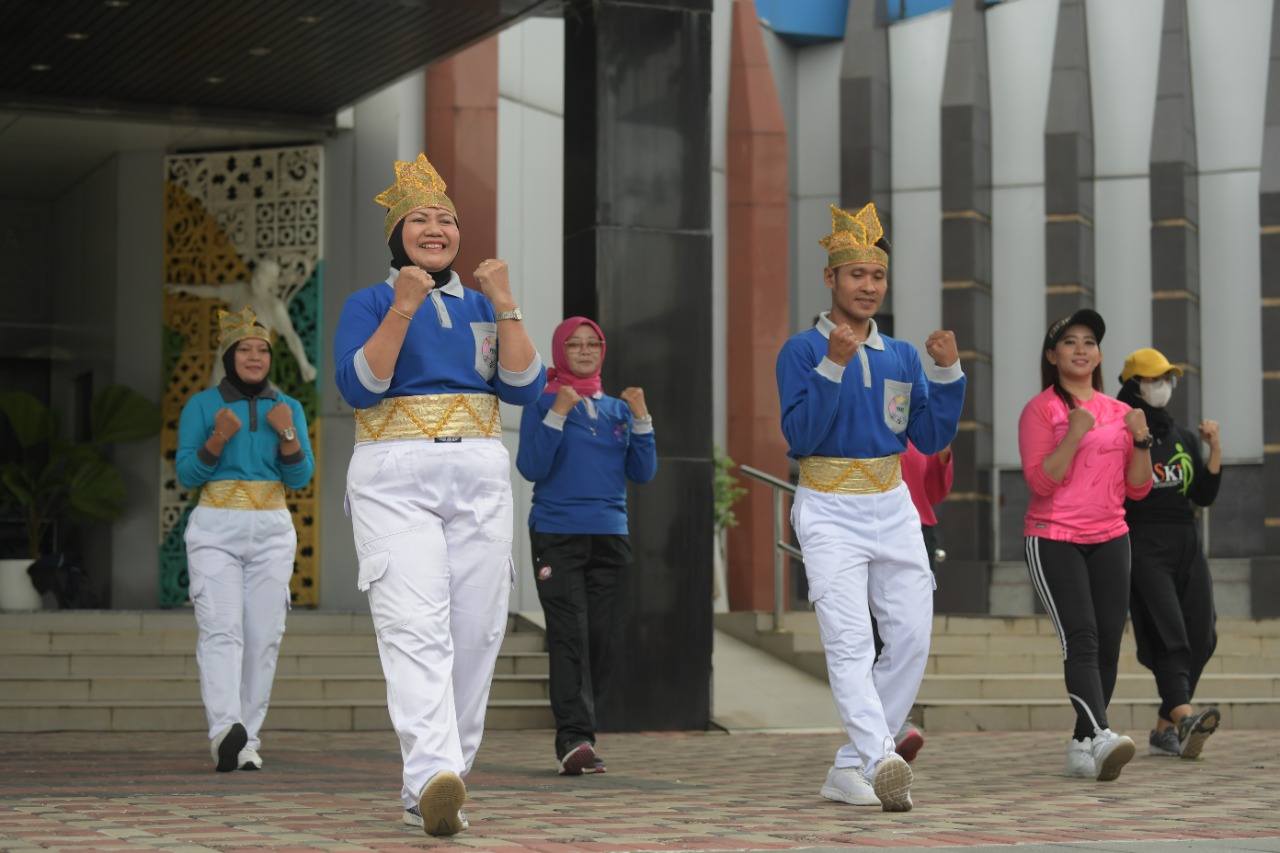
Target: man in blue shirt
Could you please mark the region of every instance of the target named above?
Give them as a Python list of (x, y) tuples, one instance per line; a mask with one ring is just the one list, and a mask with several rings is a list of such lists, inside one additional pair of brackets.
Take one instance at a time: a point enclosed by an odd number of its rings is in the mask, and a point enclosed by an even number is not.
[[(830, 254), (823, 276), (833, 302), (814, 327), (789, 339), (776, 362), (783, 432), (801, 472), (791, 515), (803, 553), (811, 600), (819, 620), (833, 693), (850, 741), (839, 749), (820, 794), (826, 798), (856, 805), (881, 805), (885, 811), (910, 811), (911, 768), (894, 750), (894, 735), (910, 711), (926, 666), (931, 628), (933, 582), (917, 512), (901, 476), (901, 457), (909, 439), (926, 455), (948, 446), (957, 432), (965, 386), (953, 332), (937, 330), (924, 345), (934, 363), (925, 371), (915, 347), (880, 334), (873, 319), (887, 291), (888, 245), (873, 205), (867, 205), (855, 216), (832, 206), (833, 232), (820, 241)], [(871, 624), (873, 613), (886, 645), (876, 660)]]

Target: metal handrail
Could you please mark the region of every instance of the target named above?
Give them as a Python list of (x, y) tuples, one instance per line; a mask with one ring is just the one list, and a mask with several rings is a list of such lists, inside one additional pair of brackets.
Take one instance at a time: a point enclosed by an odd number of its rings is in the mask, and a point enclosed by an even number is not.
[(739, 465), (738, 469), (743, 475), (771, 486), (773, 513), (773, 540), (774, 598), (773, 631), (783, 630), (784, 608), (784, 553), (798, 559), (803, 559), (802, 552), (783, 538), (784, 531), (788, 526), (783, 511), (783, 493), (794, 495), (796, 488), (790, 483), (747, 465)]

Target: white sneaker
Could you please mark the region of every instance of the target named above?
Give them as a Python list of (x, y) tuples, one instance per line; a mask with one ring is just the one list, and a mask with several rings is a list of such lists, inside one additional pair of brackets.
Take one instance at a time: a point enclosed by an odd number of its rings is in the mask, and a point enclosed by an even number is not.
[[(422, 828), (424, 823), (418, 806), (413, 806), (405, 809), (402, 820), (405, 825), (415, 827)], [(469, 823), (465, 811), (460, 810), (457, 814), (463, 830), (469, 829)]]
[(250, 747), (246, 747), (240, 750), (237, 760), (237, 767), (241, 770), (261, 770), (263, 766), (263, 762), (261, 757), (256, 750)]
[(820, 791), (822, 797), (831, 800), (859, 806), (878, 806), (882, 803), (876, 796), (871, 784), (864, 775), (860, 767), (839, 768), (832, 766), (825, 782)]
[(1097, 773), (1096, 781), (1112, 781), (1119, 776), (1124, 765), (1134, 758), (1136, 751), (1135, 743), (1127, 736), (1118, 735), (1109, 729), (1103, 729), (1092, 740), (1092, 754)]
[(214, 737), (211, 743), (211, 753), (217, 772), (228, 772), (237, 769), (236, 759), (247, 743), (248, 737), (247, 732), (243, 725), (236, 722)]
[(1081, 741), (1073, 739), (1069, 740), (1063, 772), (1063, 776), (1079, 778), (1096, 778), (1096, 772), (1092, 748), (1093, 738), (1087, 738)]
[(909, 791), (914, 777), (910, 767), (903, 757), (895, 753), (891, 752), (876, 765), (872, 780), (873, 792), (879, 800), (884, 811), (889, 812), (909, 811), (914, 807)]
[(466, 788), (461, 778), (451, 771), (441, 771), (431, 778), (423, 789), (418, 800), (418, 810), (424, 831), (427, 835), (438, 836), (453, 835), (465, 829), (461, 808), (467, 797)]

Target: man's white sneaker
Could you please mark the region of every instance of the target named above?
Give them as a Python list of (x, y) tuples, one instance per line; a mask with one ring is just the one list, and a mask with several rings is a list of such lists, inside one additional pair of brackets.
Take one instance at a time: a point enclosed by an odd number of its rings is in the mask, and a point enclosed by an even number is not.
[(1103, 729), (1094, 736), (1092, 744), (1092, 753), (1096, 771), (1096, 781), (1111, 781), (1118, 778), (1124, 765), (1134, 758), (1136, 751), (1136, 746), (1128, 736), (1118, 735), (1109, 729)]
[[(419, 809), (416, 805), (405, 809), (402, 820), (405, 825), (419, 828), (423, 828), (424, 823)], [(469, 823), (465, 811), (459, 810), (458, 815), (462, 830), (469, 829)]]
[(860, 767), (840, 768), (834, 766), (830, 768), (826, 781), (820, 791), (822, 797), (831, 800), (859, 806), (879, 806), (882, 802), (876, 796), (871, 784), (864, 775)]
[(237, 765), (240, 770), (261, 770), (263, 766), (263, 762), (261, 757), (254, 748), (246, 747), (240, 750), (237, 759)]
[(913, 779), (913, 774), (907, 762), (898, 754), (892, 752), (877, 764), (872, 779), (873, 792), (879, 800), (883, 810), (889, 812), (909, 811), (914, 807), (910, 795), (910, 789)]
[(465, 786), (461, 778), (451, 771), (441, 771), (431, 778), (421, 792), (418, 802), (418, 810), (425, 834), (436, 836), (444, 836), (456, 834), (465, 828), (461, 808), (467, 797)]
[(234, 770), (239, 766), (236, 762), (240, 752), (246, 745), (248, 740), (247, 731), (241, 723), (235, 723), (230, 726), (214, 737), (211, 743), (211, 752), (217, 772), (228, 772)]
[(1063, 776), (1078, 778), (1087, 778), (1092, 779), (1096, 777), (1096, 770), (1092, 750), (1093, 738), (1087, 738), (1082, 741), (1073, 739), (1069, 740), (1063, 772)]

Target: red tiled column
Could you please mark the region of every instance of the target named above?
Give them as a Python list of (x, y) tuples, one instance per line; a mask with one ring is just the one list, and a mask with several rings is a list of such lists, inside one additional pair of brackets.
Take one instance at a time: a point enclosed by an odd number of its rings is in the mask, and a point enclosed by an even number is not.
[(454, 266), (464, 284), (474, 285), (472, 273), (483, 259), (496, 257), (497, 190), (498, 37), (493, 36), (427, 69), (425, 88), (425, 149), (428, 157), (446, 181), (448, 194), (458, 210), (462, 245)]
[[(776, 356), (788, 336), (787, 289), (779, 284), (788, 280), (788, 173), (786, 128), (753, 0), (735, 0), (733, 14), (727, 141), (728, 245), (727, 320), (728, 392), (727, 409), (728, 453), (738, 464), (747, 464), (784, 479), (788, 478), (787, 448), (780, 430), (780, 409), (775, 377)], [(743, 479), (749, 493), (733, 508), (740, 524), (729, 532), (727, 551), (728, 590), (731, 610), (770, 610), (773, 606), (773, 554), (771, 490), (763, 484)]]

